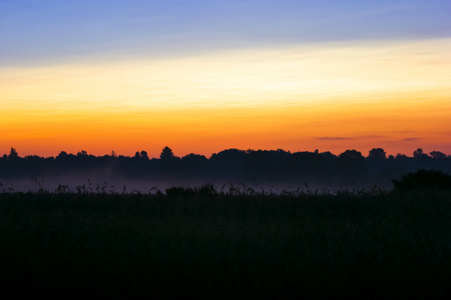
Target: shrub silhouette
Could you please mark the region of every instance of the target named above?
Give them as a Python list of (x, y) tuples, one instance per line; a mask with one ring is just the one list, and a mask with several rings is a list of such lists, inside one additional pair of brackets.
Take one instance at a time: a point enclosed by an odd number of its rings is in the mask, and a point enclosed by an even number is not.
[(406, 174), (399, 180), (392, 180), (395, 190), (412, 190), (435, 189), (451, 189), (451, 175), (435, 170), (426, 170), (422, 169), (412, 173)]
[(166, 195), (169, 196), (197, 196), (201, 195), (208, 196), (215, 195), (218, 193), (215, 189), (213, 184), (209, 183), (208, 183), (199, 187), (191, 188), (179, 187), (175, 187), (167, 188), (166, 191)]

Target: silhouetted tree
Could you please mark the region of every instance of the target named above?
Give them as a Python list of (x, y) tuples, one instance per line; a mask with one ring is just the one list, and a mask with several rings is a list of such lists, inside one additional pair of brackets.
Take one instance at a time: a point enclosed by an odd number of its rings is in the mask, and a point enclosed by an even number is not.
[(270, 175), (274, 175), (275, 169), (276, 161), (275, 157), (271, 151), (266, 151), (258, 150), (256, 151), (249, 149), (246, 154), (245, 161), (244, 160), (245, 173), (252, 178), (259, 179), (265, 179)]
[(422, 158), (427, 158), (428, 156), (427, 154), (423, 153), (423, 149), (422, 148), (418, 148), (418, 149), (414, 151), (413, 156), (415, 158), (421, 159)]
[(10, 159), (15, 159), (19, 157), (18, 154), (18, 153), (15, 148), (11, 147), (9, 156), (7, 157)]
[(172, 149), (170, 149), (170, 148), (166, 146), (162, 151), (160, 155), (160, 159), (165, 160), (174, 158), (174, 155)]
[(148, 153), (147, 152), (143, 150), (143, 151), (140, 152), (140, 156), (144, 159), (148, 159)]
[(431, 153), (430, 151), (430, 156), (435, 159), (444, 159), (448, 156), (447, 155), (439, 151), (432, 151)]
[(144, 159), (146, 160), (150, 159), (148, 157), (148, 153), (146, 151), (142, 151), (140, 152), (136, 152), (134, 156), (134, 158), (140, 159)]
[(192, 153), (191, 153), (187, 155), (183, 157), (182, 156), (182, 161), (185, 162), (202, 163), (204, 163), (209, 160), (203, 155), (196, 154)]
[(66, 151), (62, 151), (58, 154), (57, 158), (59, 158), (63, 159), (67, 157), (68, 157), (68, 155)]
[(337, 156), (330, 152), (331, 151), (328, 151), (320, 153), (321, 156), (326, 157), (324, 158), (330, 161), (337, 159)]
[(88, 155), (87, 151), (83, 150), (82, 150), (78, 152), (77, 155), (77, 156), (81, 157), (82, 156), (87, 156)]
[(202, 177), (203, 177), (208, 180), (209, 179), (207, 175), (208, 165), (209, 161), (204, 155), (200, 155), (191, 153), (181, 158), (182, 166), (182, 170), (185, 176), (193, 176), (198, 178), (196, 179), (200, 179)]
[(279, 149), (275, 151), (261, 150), (248, 150), (228, 149), (212, 155), (210, 159), (202, 155), (190, 154), (182, 158), (176, 157), (169, 147), (165, 147), (162, 151), (159, 159), (149, 159), (146, 151), (136, 152), (135, 156), (130, 157), (121, 155), (117, 157), (115, 153), (99, 157), (92, 155), (83, 150), (74, 155), (61, 151), (55, 160), (53, 157), (43, 158), (33, 155), (21, 158), (14, 148), (0, 159), (0, 178), (26, 178), (32, 175), (40, 177), (53, 176), (60, 174), (77, 174), (81, 171), (86, 172), (96, 172), (106, 169), (129, 178), (165, 178), (170, 182), (174, 180), (193, 179), (206, 182), (214, 180), (249, 183), (254, 182), (285, 182), (308, 183), (329, 184), (370, 183), (383, 182), (389, 184), (391, 179), (398, 179), (408, 172), (413, 172), (420, 169), (435, 169), (451, 173), (451, 158), (438, 151), (431, 152), (429, 156), (423, 152), (421, 148), (414, 153), (415, 157), (408, 157), (402, 154), (386, 159), (385, 151), (380, 148), (373, 148), (366, 159), (361, 153), (355, 150), (348, 150), (337, 156), (329, 152), (298, 152), (292, 153)]
[(338, 171), (342, 181), (343, 179), (348, 180), (352, 180), (357, 182), (362, 181), (367, 178), (367, 169), (365, 163), (365, 159), (361, 153), (361, 152), (354, 150), (347, 150), (338, 156)]
[(211, 155), (210, 164), (214, 172), (213, 176), (218, 176), (222, 179), (232, 180), (233, 179), (241, 180), (244, 173), (244, 166), (246, 155), (245, 151), (236, 149), (227, 149)]
[(378, 177), (379, 179), (385, 175), (381, 175), (387, 172), (387, 168), (388, 162), (386, 158), (386, 152), (381, 148), (373, 148), (373, 149), (369, 151), (369, 154), (366, 159), (366, 165), (369, 172), (369, 173), (373, 175), (373, 177)]
[(405, 154), (397, 153), (396, 157), (394, 157), (398, 160), (407, 159), (408, 158)]
[(402, 176), (402, 180), (393, 180), (394, 190), (408, 190), (431, 189), (451, 189), (451, 175), (446, 174), (440, 171), (434, 170), (426, 170), (422, 169), (412, 173)]
[(296, 152), (291, 154), (289, 158), (285, 163), (284, 172), (289, 176), (288, 180), (294, 179), (295, 180), (302, 183), (302, 182), (310, 184), (314, 183), (329, 181), (331, 178), (331, 174), (328, 162), (325, 156), (321, 155), (318, 150), (318, 152), (309, 152), (306, 151), (302, 152)]
[(28, 155), (23, 158), (27, 160), (27, 161), (38, 160), (44, 160), (44, 158), (37, 155)]
[(369, 153), (368, 158), (375, 159), (386, 159), (386, 152), (381, 148), (373, 148), (373, 149), (369, 151)]
[(361, 160), (364, 158), (360, 151), (354, 150), (346, 150), (338, 156), (340, 160), (341, 159), (357, 160)]

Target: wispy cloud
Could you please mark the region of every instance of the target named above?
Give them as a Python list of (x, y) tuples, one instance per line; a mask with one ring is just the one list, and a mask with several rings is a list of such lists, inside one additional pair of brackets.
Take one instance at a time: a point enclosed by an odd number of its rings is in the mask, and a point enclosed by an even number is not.
[(316, 139), (321, 140), (350, 140), (353, 138), (345, 137), (319, 137)]
[(362, 135), (360, 136), (350, 137), (332, 136), (317, 137), (318, 140), (353, 140), (376, 139), (380, 139), (387, 138), (387, 136), (379, 135)]
[(387, 138), (387, 136), (381, 135), (363, 135), (361, 136), (356, 137), (359, 139), (380, 139)]
[(423, 139), (420, 137), (412, 137), (410, 138), (406, 138), (401, 141), (409, 142), (421, 140)]
[(394, 130), (389, 132), (392, 132), (390, 133), (399, 134), (410, 134), (415, 133), (414, 131), (410, 130)]

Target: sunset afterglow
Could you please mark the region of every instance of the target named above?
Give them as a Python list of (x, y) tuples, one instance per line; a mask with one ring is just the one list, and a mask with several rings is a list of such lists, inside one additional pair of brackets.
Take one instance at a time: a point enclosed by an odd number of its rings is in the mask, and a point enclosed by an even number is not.
[[(38, 46), (38, 54), (26, 53), (0, 61), (0, 129), (0, 153), (7, 153), (13, 146), (23, 155), (55, 156), (62, 150), (73, 153), (82, 149), (96, 155), (110, 154), (113, 149), (118, 154), (129, 155), (145, 149), (151, 157), (157, 157), (164, 146), (170, 146), (179, 157), (193, 152), (209, 156), (224, 149), (282, 149), (292, 151), (331, 151), (337, 154), (347, 149), (356, 149), (366, 155), (371, 148), (382, 147), (390, 154), (404, 153), (409, 155), (420, 146), (427, 152), (435, 150), (451, 154), (451, 36), (442, 33), (416, 37), (403, 37), (384, 39), (382, 35), (373, 38), (303, 39), (287, 42), (269, 40), (252, 45), (235, 42), (225, 47), (206, 45), (204, 49), (168, 51), (167, 55), (129, 51), (124, 47), (118, 54), (92, 46), (92, 53), (53, 56), (41, 53), (47, 48)], [(183, 44), (198, 45), (198, 41), (187, 42), (188, 33), (184, 32)], [(0, 41), (8, 41), (9, 35), (5, 35)], [(139, 47), (131, 42), (128, 48)], [(4, 57), (13, 51), (7, 48)], [(11, 14), (17, 13), (11, 4)], [(0, 16), (9, 13), (4, 9)], [(72, 28), (72, 33), (82, 33)]]

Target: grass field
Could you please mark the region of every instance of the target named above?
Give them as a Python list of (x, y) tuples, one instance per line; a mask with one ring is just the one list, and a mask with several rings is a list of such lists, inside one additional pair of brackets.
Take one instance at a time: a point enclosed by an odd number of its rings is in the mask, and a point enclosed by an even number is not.
[(232, 195), (228, 194), (140, 195), (53, 193), (22, 193), (0, 194), (0, 292), (32, 297), (40, 295), (69, 298), (94, 297), (157, 296), (167, 298), (192, 296), (213, 298), (226, 298), (233, 296), (244, 298), (300, 297), (319, 298), (344, 294), (351, 297), (378, 298), (393, 296), (404, 298), (412, 296), (428, 298), (445, 298), (451, 294), (451, 192), (429, 191), (395, 193), (340, 193), (336, 195)]

